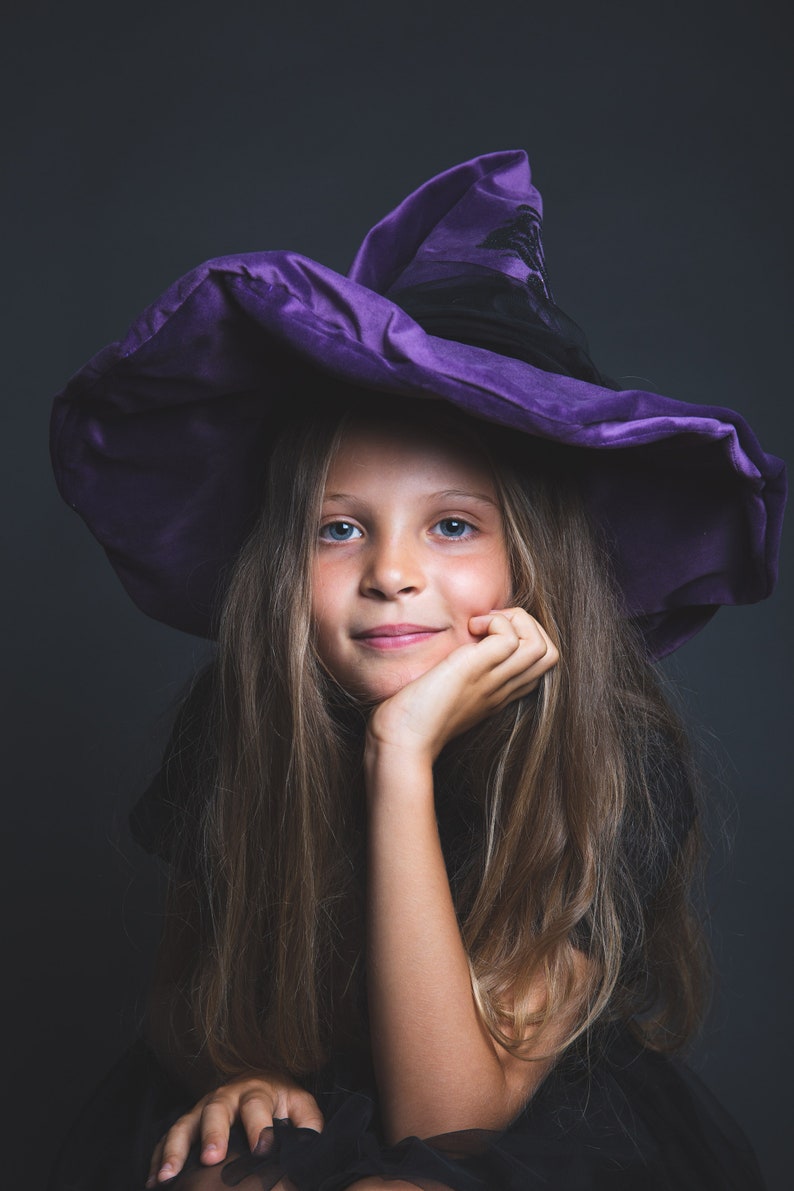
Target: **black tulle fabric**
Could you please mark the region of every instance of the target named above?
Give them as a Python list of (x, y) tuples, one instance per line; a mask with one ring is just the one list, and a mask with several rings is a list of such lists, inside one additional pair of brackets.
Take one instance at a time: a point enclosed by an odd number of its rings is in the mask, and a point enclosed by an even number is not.
[[(240, 1128), (234, 1127), (229, 1157), (221, 1164), (204, 1168), (193, 1151), (183, 1172), (165, 1185), (173, 1191), (219, 1191), (232, 1186), (248, 1191), (340, 1191), (367, 1176), (402, 1180), (424, 1191), (718, 1191), (759, 1191), (764, 1185), (753, 1151), (739, 1128), (693, 1072), (681, 1064), (644, 1050), (623, 1034), (614, 1035), (596, 1057), (575, 1053), (566, 1057), (511, 1126), (501, 1134), (476, 1129), (428, 1139), (409, 1138), (391, 1147), (382, 1142), (372, 1088), (346, 1071), (343, 1060), (330, 1066), (313, 1089), (327, 1122), (322, 1134), (275, 1121), (270, 1152), (262, 1157), (251, 1153)], [(191, 1098), (167, 1077), (143, 1042), (129, 1051), (98, 1091), (71, 1132), (48, 1191), (143, 1191), (151, 1149), (176, 1117), (191, 1106)]]

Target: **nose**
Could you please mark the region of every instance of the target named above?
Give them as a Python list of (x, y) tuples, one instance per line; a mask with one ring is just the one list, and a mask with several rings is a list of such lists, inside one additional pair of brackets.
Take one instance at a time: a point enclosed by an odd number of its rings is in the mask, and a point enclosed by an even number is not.
[(417, 546), (409, 541), (408, 536), (400, 535), (377, 541), (372, 543), (362, 575), (361, 588), (363, 594), (373, 598), (391, 599), (420, 592), (425, 587), (425, 577)]

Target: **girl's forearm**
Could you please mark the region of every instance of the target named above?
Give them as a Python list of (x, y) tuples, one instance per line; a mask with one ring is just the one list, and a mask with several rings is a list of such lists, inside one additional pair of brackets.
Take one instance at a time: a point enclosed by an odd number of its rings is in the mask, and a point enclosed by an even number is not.
[(466, 953), (460, 935), (436, 825), (431, 761), (391, 747), (372, 747), (367, 755), (368, 827), (368, 983), (373, 1054), (385, 1129), (392, 1141), (413, 1134), (428, 1136), (466, 1128), (503, 1128), (518, 1111), (528, 1091), (509, 1078), (495, 1044), (481, 1022), (475, 1007)]

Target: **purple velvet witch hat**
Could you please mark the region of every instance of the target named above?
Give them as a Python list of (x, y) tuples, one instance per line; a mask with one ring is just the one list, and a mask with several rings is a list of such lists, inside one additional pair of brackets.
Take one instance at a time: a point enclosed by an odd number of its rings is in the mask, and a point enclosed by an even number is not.
[(767, 597), (775, 582), (786, 475), (781, 461), (764, 453), (743, 418), (728, 409), (683, 403), (654, 393), (617, 389), (597, 373), (577, 327), (553, 304), (540, 241), (541, 203), (523, 151), (504, 151), (475, 158), (432, 178), (368, 232), (347, 277), (293, 252), (262, 252), (212, 259), (180, 279), (135, 321), (124, 339), (107, 347), (74, 376), (53, 403), (51, 456), (59, 489), (101, 542), (130, 596), (147, 614), (188, 632), (211, 636), (227, 570), (251, 527), (258, 508), (263, 464), (275, 427), (311, 374), (323, 373), (368, 391), (374, 404), (382, 393), (440, 398), (477, 417), (572, 448), (589, 509), (607, 532), (628, 615), (638, 619), (653, 657), (665, 656), (697, 631), (721, 604), (750, 603)]

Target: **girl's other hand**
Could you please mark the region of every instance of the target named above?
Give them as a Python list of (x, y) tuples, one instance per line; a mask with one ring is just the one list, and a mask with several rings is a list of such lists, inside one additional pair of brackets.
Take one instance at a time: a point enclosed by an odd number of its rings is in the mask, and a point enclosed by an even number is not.
[(535, 691), (542, 677), (559, 661), (559, 653), (548, 635), (536, 619), (521, 608), (507, 608), (472, 617), (469, 623), (469, 632), (480, 640), (460, 646), (440, 662), (376, 707), (369, 722), (369, 744), (414, 749), (434, 760), (447, 742), (514, 701)]
[(201, 1139), (201, 1162), (205, 1165), (214, 1165), (226, 1158), (231, 1127), (238, 1119), (244, 1129), (252, 1152), (264, 1155), (272, 1143), (272, 1133), (263, 1137), (263, 1131), (272, 1126), (274, 1119), (288, 1119), (296, 1126), (322, 1131), (324, 1121), (315, 1099), (297, 1084), (285, 1079), (258, 1074), (250, 1074), (231, 1081), (204, 1096), (191, 1111), (179, 1118), (157, 1145), (153, 1154), (146, 1186), (152, 1188), (174, 1177), (182, 1170), (192, 1144)]

